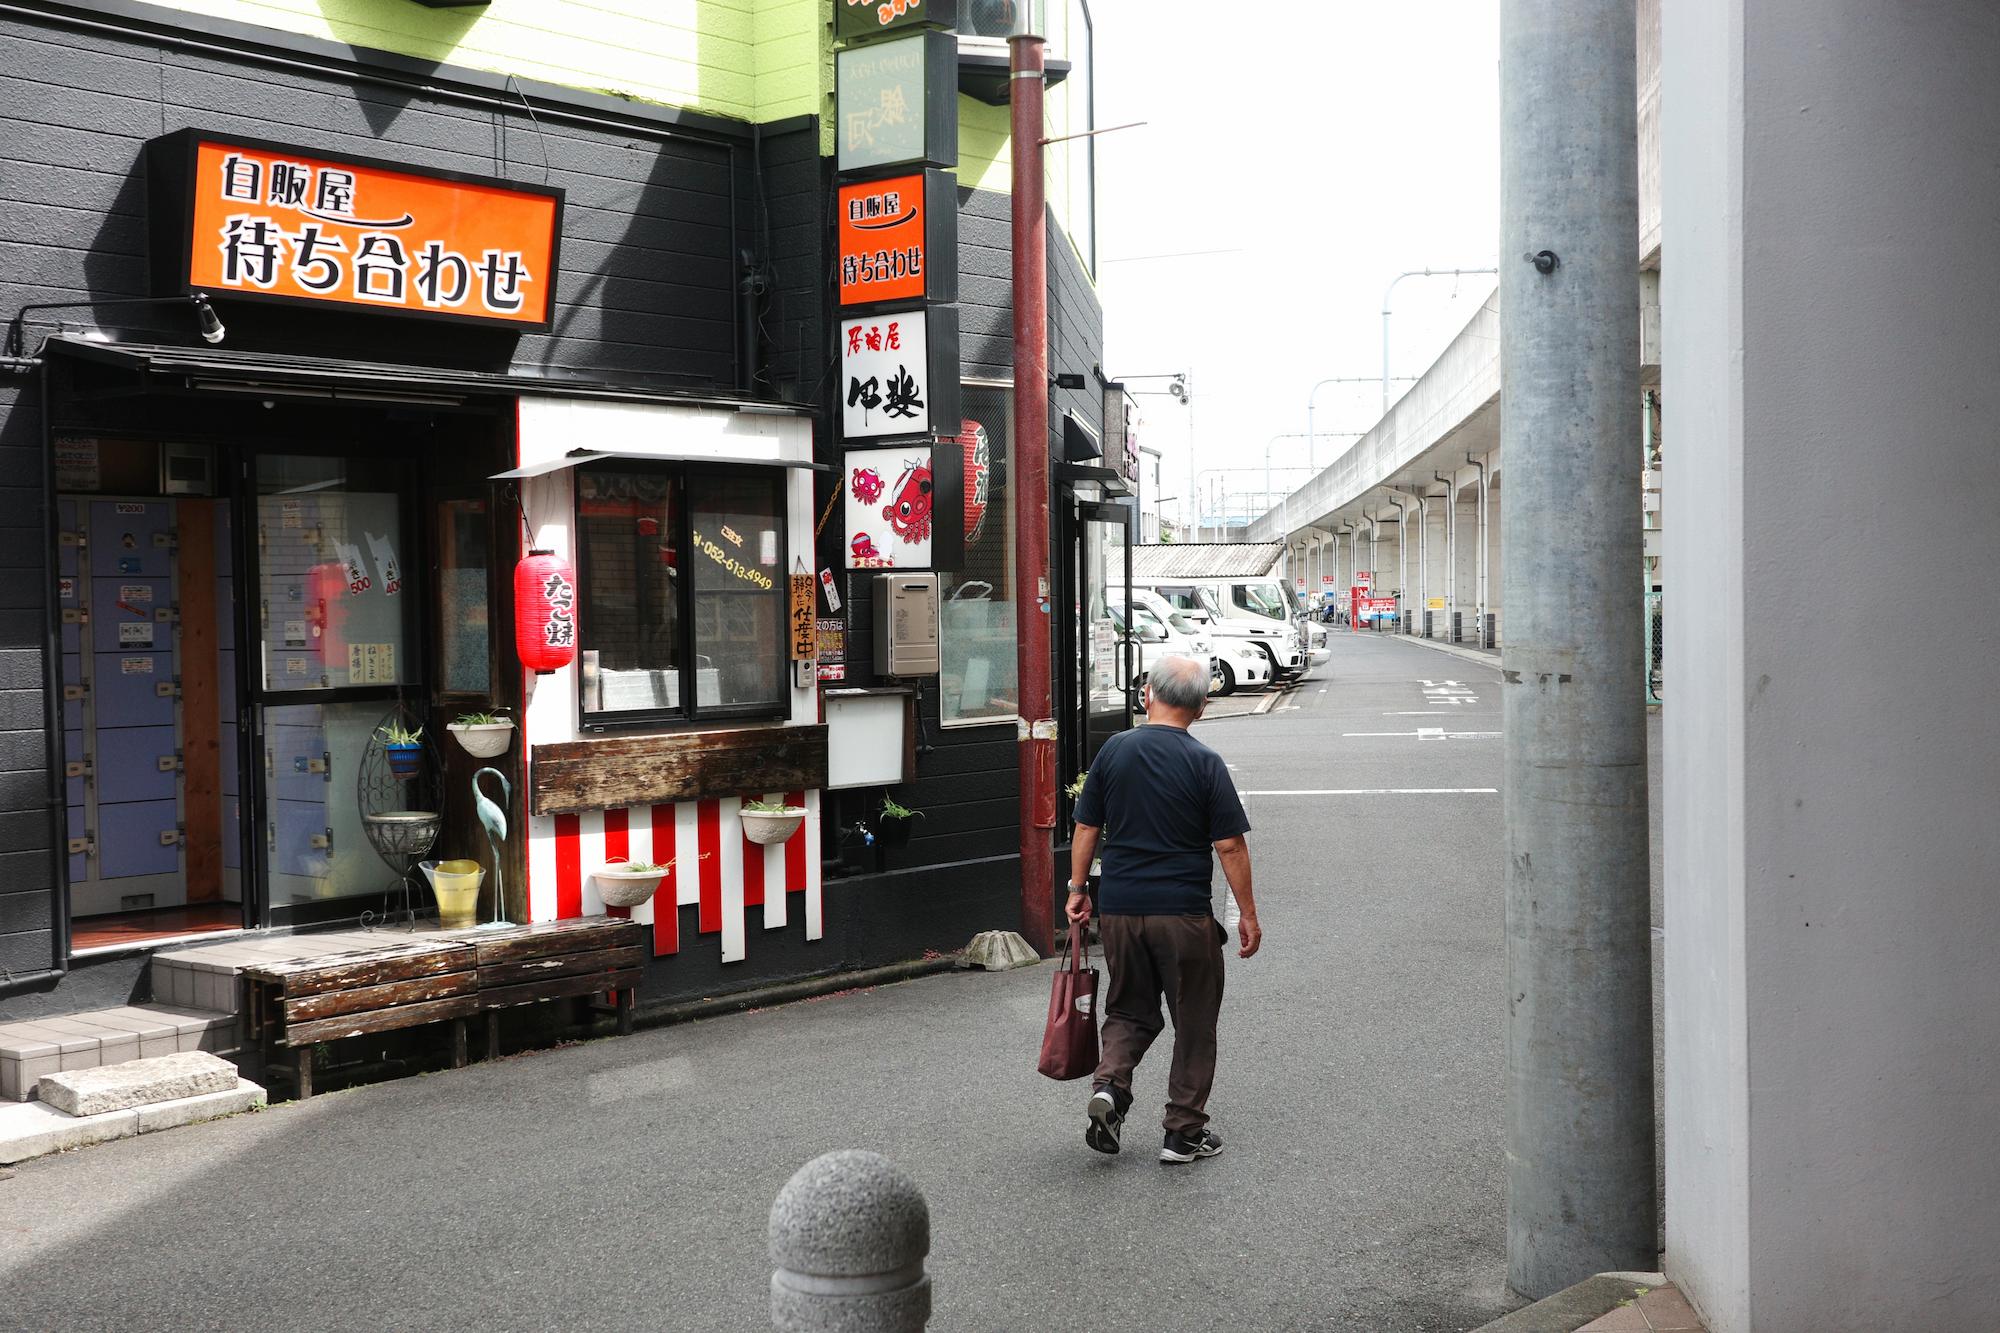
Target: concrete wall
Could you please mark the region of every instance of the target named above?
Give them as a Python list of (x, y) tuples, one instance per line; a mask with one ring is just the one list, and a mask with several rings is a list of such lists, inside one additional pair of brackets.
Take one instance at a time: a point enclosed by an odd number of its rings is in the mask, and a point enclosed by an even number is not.
[(1991, 832), (2000, 776), (2000, 716), (1977, 686), (2000, 650), (2000, 625), (1980, 614), (1921, 644), (1880, 629), (1878, 607), (1911, 587), (1942, 605), (1985, 606), (2000, 553), (2000, 458), (1990, 444), (2000, 277), (1992, 262), (1993, 218), (2000, 210), (2000, 99), (1990, 74), (2000, 56), (2000, 16), (1983, 0), (1886, 7), (1863, 0), (1690, 0), (1665, 10), (1663, 191), (1675, 262), (1664, 271), (1665, 379), (1675, 410), (1674, 511), (1701, 517), (1666, 533), (1677, 593), (1705, 613), (1677, 618), (1669, 650), (1675, 702), (1665, 713), (1667, 1263), (1720, 1333), (1774, 1333), (1826, 1327), (1884, 1332), (1991, 1326), (2000, 1294), (2000, 1159), (1992, 1152), (2000, 1116), (2000, 843)]

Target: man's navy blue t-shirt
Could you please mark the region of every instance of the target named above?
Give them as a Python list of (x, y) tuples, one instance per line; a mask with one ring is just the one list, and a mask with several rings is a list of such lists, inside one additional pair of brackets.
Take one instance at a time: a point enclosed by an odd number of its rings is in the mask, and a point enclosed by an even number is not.
[(1212, 843), (1245, 833), (1251, 827), (1223, 760), (1183, 728), (1148, 724), (1109, 738), (1093, 762), (1074, 812), (1076, 823), (1103, 828), (1098, 912), (1108, 915), (1202, 915), (1212, 911)]

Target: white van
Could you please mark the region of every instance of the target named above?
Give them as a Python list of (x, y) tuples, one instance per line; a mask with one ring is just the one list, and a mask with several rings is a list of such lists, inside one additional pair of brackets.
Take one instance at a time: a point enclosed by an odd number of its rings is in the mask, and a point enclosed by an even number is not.
[(1212, 694), (1228, 695), (1240, 688), (1260, 687), (1270, 684), (1274, 679), (1267, 655), (1244, 639), (1217, 639), (1210, 636), (1208, 629), (1172, 607), (1156, 593), (1140, 586), (1129, 590), (1135, 614), (1143, 607), (1155, 621), (1164, 623), (1178, 646), (1162, 642), (1147, 660), (1147, 668), (1158, 656), (1177, 653), (1209, 658)]
[(1251, 643), (1265, 655), (1270, 674), (1279, 681), (1301, 677), (1314, 662), (1302, 642), (1299, 628), (1288, 613), (1285, 589), (1276, 577), (1259, 578), (1160, 580), (1142, 584), (1187, 618), (1206, 627), (1218, 644), (1229, 641)]

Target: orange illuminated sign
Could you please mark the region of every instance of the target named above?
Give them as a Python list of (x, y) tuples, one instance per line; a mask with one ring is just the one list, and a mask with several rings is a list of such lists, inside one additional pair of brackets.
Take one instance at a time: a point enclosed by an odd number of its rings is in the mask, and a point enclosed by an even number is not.
[(285, 145), (189, 133), (179, 135), (157, 159), (177, 187), (187, 227), (177, 249), (185, 265), (172, 285), (181, 290), (545, 329), (553, 312), (563, 198), (562, 191), (455, 173), (429, 172), (372, 160), (327, 156)]
[(930, 170), (838, 186), (839, 249), (838, 297), (842, 307), (888, 301), (930, 300), (948, 302), (956, 299), (955, 195), (951, 193), (950, 176)]

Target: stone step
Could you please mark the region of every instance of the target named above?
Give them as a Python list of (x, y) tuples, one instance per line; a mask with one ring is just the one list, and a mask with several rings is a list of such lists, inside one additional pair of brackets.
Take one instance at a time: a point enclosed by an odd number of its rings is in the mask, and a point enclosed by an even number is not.
[(27, 1101), (35, 1096), (42, 1075), (120, 1064), (131, 1060), (186, 1051), (228, 1052), (238, 1048), (236, 1014), (154, 1003), (0, 1024), (0, 1101)]
[(42, 1075), (38, 1085), (39, 1099), (58, 1110), (79, 1118), (151, 1104), (233, 1090), (238, 1080), (236, 1066), (218, 1056), (198, 1050), (150, 1057), (97, 1067)]
[(0, 1166), (55, 1152), (239, 1113), (265, 1104), (267, 1094), (259, 1085), (239, 1078), (230, 1089), (80, 1117), (72, 1116), (40, 1100), (0, 1106)]

